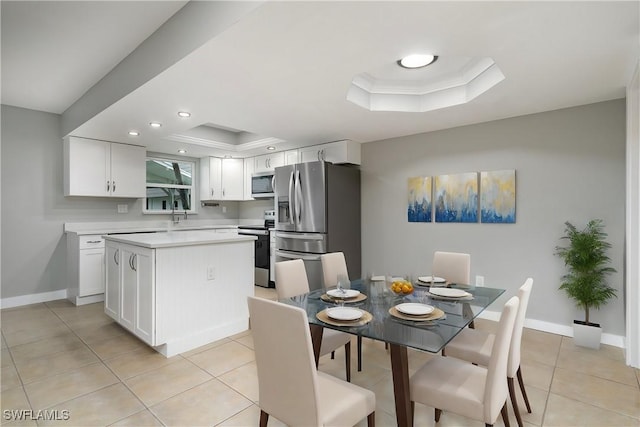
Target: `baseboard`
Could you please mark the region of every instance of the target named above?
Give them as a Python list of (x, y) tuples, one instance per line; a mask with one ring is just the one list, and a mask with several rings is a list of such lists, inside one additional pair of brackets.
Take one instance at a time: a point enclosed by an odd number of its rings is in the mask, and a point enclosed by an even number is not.
[(0, 307), (1, 309), (16, 307), (45, 302), (63, 299), (67, 299), (67, 292), (66, 288), (61, 290), (20, 296), (0, 299)]
[[(525, 319), (524, 326), (531, 329), (569, 337), (573, 337), (573, 327), (570, 325), (562, 325), (534, 319)], [(601, 339), (601, 343), (621, 348), (625, 348), (625, 338), (626, 337), (607, 333), (603, 333)], [(478, 316), (481, 318), (494, 321), (498, 321), (500, 317), (500, 312), (485, 310)]]

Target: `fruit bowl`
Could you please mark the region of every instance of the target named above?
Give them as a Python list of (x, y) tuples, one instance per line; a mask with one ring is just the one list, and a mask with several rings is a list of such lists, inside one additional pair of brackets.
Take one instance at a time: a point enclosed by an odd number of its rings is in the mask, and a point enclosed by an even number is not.
[(402, 279), (403, 280), (395, 280), (390, 283), (389, 287), (392, 292), (397, 295), (409, 295), (413, 293), (414, 289), (412, 283), (406, 280)]

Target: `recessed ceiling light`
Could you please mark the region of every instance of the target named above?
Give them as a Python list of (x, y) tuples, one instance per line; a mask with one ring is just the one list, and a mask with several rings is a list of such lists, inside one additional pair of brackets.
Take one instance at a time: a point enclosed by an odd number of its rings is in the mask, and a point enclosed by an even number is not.
[(163, 125), (161, 123), (157, 122), (150, 122), (149, 125), (150, 127), (155, 128), (159, 128)]
[(191, 116), (191, 113), (184, 111), (179, 111), (178, 114), (178, 116), (183, 118), (187, 118)]
[(187, 153), (188, 152), (184, 149), (180, 149), (179, 148), (178, 153), (183, 154)]
[(131, 136), (138, 136), (141, 134), (138, 131), (132, 130), (127, 133)]
[(272, 146), (267, 146), (266, 149), (272, 151), (276, 149), (276, 147)]
[(405, 57), (396, 62), (402, 67), (411, 69), (424, 67), (431, 64), (436, 61), (438, 57), (433, 55), (425, 54), (414, 54)]

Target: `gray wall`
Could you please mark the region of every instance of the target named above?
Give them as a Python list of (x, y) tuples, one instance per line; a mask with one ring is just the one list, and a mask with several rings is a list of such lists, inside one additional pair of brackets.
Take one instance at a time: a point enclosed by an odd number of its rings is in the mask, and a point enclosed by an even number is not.
[[(512, 296), (528, 276), (535, 278), (527, 318), (569, 326), (575, 318), (582, 320), (583, 314), (558, 289), (565, 265), (553, 254), (567, 220), (581, 227), (591, 218), (603, 218), (613, 247), (609, 254), (618, 273), (611, 276), (611, 285), (618, 290), (618, 298), (592, 314), (592, 320), (601, 323), (605, 333), (624, 335), (623, 268), (625, 181), (625, 104), (624, 99), (370, 143), (362, 144), (362, 184), (363, 272), (429, 274), (434, 250), (467, 252), (471, 254), (472, 284), (476, 275), (484, 275), (486, 285), (507, 288), (506, 295), (491, 308), (498, 311), (508, 296)], [(408, 223), (407, 218), (407, 178), (412, 177), (501, 169), (515, 169), (517, 184), (517, 224), (480, 224)]]
[[(168, 220), (171, 215), (142, 215), (142, 200), (74, 197), (63, 197), (63, 156), (60, 119), (59, 115), (1, 105), (1, 138), (2, 142), (1, 177), (2, 212), (1, 221), (1, 297), (5, 298), (54, 291), (66, 288), (66, 239), (63, 232), (63, 223), (68, 222), (78, 222)], [(223, 202), (217, 207), (200, 207), (195, 219), (237, 219), (239, 215), (239, 202)], [(117, 204), (127, 204), (129, 213), (117, 214)], [(222, 206), (227, 206), (227, 212), (222, 214)]]

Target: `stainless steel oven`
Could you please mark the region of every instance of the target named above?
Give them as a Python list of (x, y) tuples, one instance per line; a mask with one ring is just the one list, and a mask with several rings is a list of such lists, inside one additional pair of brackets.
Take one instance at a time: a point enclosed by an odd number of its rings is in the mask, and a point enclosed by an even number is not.
[(275, 215), (274, 211), (265, 211), (265, 220), (263, 225), (244, 225), (238, 226), (238, 234), (257, 236), (255, 243), (255, 285), (266, 287), (275, 287), (271, 272), (272, 264), (272, 257), (270, 233), (269, 228), (273, 228)]

